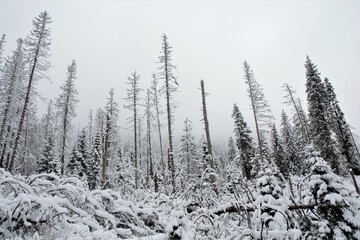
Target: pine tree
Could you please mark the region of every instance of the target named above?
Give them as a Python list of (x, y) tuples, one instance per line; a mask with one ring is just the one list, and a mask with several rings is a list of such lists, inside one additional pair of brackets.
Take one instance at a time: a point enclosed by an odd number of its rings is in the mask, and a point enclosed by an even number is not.
[(38, 163), (38, 172), (41, 173), (53, 173), (58, 174), (58, 163), (55, 156), (54, 150), (54, 140), (53, 133), (51, 133), (47, 136), (44, 147), (42, 150), (41, 155), (42, 155)]
[(253, 144), (251, 136), (251, 132), (243, 118), (243, 117), (236, 104), (234, 104), (232, 116), (234, 120), (234, 131), (236, 139), (236, 144), (240, 154), (241, 167), (243, 174), (247, 179), (251, 179), (253, 174), (252, 173), (252, 169), (257, 169), (258, 167), (252, 162), (255, 157), (255, 149), (253, 148)]
[(89, 190), (93, 190), (97, 188), (101, 182), (100, 181), (100, 163), (102, 159), (102, 145), (101, 136), (99, 132), (97, 132), (94, 137), (92, 148), (88, 165), (88, 180)]
[(164, 33), (162, 36), (162, 45), (161, 54), (159, 57), (159, 64), (162, 64), (159, 68), (160, 72), (159, 75), (159, 79), (164, 79), (164, 85), (163, 87), (165, 92), (166, 100), (167, 125), (168, 127), (168, 142), (169, 146), (168, 153), (168, 163), (171, 174), (173, 190), (174, 192), (176, 189), (175, 172), (175, 168), (173, 152), (173, 135), (172, 126), (174, 122), (174, 118), (173, 113), (174, 115), (175, 104), (173, 101), (173, 96), (177, 89), (178, 84), (177, 80), (173, 74), (173, 72), (176, 68), (172, 63), (172, 48), (168, 42), (168, 38)]
[(74, 59), (71, 65), (68, 66), (67, 79), (63, 86), (60, 87), (62, 92), (56, 100), (57, 114), (60, 119), (61, 143), (60, 144), (60, 163), (61, 175), (64, 175), (65, 159), (67, 144), (67, 140), (71, 127), (71, 120), (76, 116), (75, 111), (75, 104), (79, 101), (76, 97), (78, 91), (75, 89), (76, 69), (76, 64)]
[(134, 156), (135, 178), (135, 189), (138, 189), (139, 172), (138, 161), (138, 109), (140, 97), (139, 99), (139, 93), (143, 89), (139, 88), (139, 84), (140, 76), (135, 72), (132, 73), (131, 77), (128, 77), (128, 81), (126, 82), (131, 86), (126, 90), (127, 92), (127, 98), (124, 100), (128, 101), (128, 105), (123, 106), (132, 111), (133, 115), (133, 116), (129, 118), (133, 125), (134, 147), (134, 153), (133, 158)]
[(298, 146), (297, 146), (292, 128), (288, 120), (288, 118), (286, 114), (283, 109), (281, 116), (281, 130), (280, 128), (282, 142), (284, 147), (285, 156), (285, 160), (288, 164), (288, 169), (289, 173), (295, 174), (299, 174), (301, 173), (302, 165), (299, 157), (299, 153)]
[(113, 149), (115, 149), (116, 148), (112, 147), (117, 141), (118, 136), (117, 135), (117, 123), (119, 111), (118, 106), (114, 99), (114, 95), (115, 93), (114, 88), (111, 88), (109, 92), (109, 96), (107, 99), (107, 106), (105, 107), (106, 111), (106, 119), (105, 123), (104, 142), (103, 159), (102, 166), (102, 179), (104, 184), (107, 180), (107, 169), (109, 165), (109, 160), (111, 155), (113, 157), (114, 153)]
[(81, 170), (80, 177), (84, 175), (89, 176), (88, 165), (89, 160), (90, 156), (88, 147), (87, 140), (86, 130), (87, 129), (83, 128), (80, 133), (79, 137), (78, 138), (77, 149), (79, 154), (80, 168)]
[(272, 117), (268, 102), (265, 99), (263, 92), (263, 90), (260, 85), (255, 78), (249, 64), (244, 60), (244, 73), (245, 71), (244, 79), (246, 80), (246, 84), (248, 84), (248, 89), (247, 89), (249, 96), (253, 113), (255, 124), (258, 141), (259, 151), (261, 161), (263, 161), (265, 157), (263, 146), (265, 144), (265, 140), (262, 136), (262, 132), (267, 125), (268, 127), (270, 123), (273, 117)]
[(146, 180), (148, 187), (149, 185), (149, 178), (150, 176), (153, 181), (154, 179), (154, 172), (153, 161), (152, 150), (152, 146), (151, 141), (152, 143), (151, 132), (151, 124), (153, 117), (151, 109), (152, 107), (150, 96), (150, 91), (148, 88), (145, 103), (145, 107), (146, 127), (146, 131), (147, 152), (146, 171)]
[(360, 157), (356, 145), (352, 140), (352, 134), (350, 129), (346, 121), (343, 113), (340, 107), (333, 87), (329, 80), (325, 77), (324, 82), (326, 89), (327, 96), (328, 102), (328, 117), (334, 132), (336, 133), (338, 143), (342, 153), (345, 157), (348, 163), (355, 173), (356, 174), (360, 174)]
[(192, 133), (192, 123), (187, 117), (184, 122), (183, 134), (181, 137), (180, 142), (180, 154), (179, 152), (180, 162), (183, 170), (184, 169), (185, 170), (183, 174), (186, 176), (185, 179), (187, 181), (191, 180), (190, 179), (194, 174), (194, 170), (196, 167), (194, 161), (196, 157), (196, 149), (195, 138)]
[(305, 239), (358, 239), (360, 235), (360, 228), (359, 223), (360, 215), (358, 210), (360, 206), (358, 199), (354, 192), (351, 191), (347, 185), (342, 179), (332, 172), (327, 163), (320, 157), (313, 153), (313, 157), (308, 162), (312, 162), (311, 173), (309, 181), (309, 188), (303, 192), (304, 204), (317, 206), (313, 211), (306, 212), (307, 219), (310, 220), (311, 225), (305, 225), (309, 235)]
[(289, 175), (289, 164), (288, 160), (285, 156), (284, 148), (283, 147), (275, 125), (274, 123), (272, 129), (271, 134), (271, 138), (272, 158), (275, 164), (278, 168), (283, 176), (287, 178)]
[(27, 113), (30, 100), (31, 94), (34, 90), (34, 85), (36, 81), (44, 77), (44, 73), (46, 72), (49, 67), (49, 63), (47, 60), (49, 53), (49, 47), (51, 43), (50, 38), (50, 30), (47, 25), (51, 23), (51, 19), (48, 13), (45, 11), (33, 20), (33, 29), (30, 34), (25, 40), (26, 46), (27, 58), (29, 62), (29, 66), (28, 83), (23, 107), (16, 136), (12, 153), (8, 166), (8, 170), (11, 172), (13, 168), (14, 162), (17, 155), (20, 139), (25, 121), (25, 117)]
[(306, 89), (308, 104), (308, 109), (311, 126), (311, 132), (313, 133), (314, 145), (316, 149), (320, 152), (321, 156), (329, 162), (332, 169), (334, 169), (335, 173), (339, 173), (339, 164), (337, 161), (337, 157), (336, 153), (335, 144), (331, 137), (331, 134), (327, 117), (327, 97), (324, 84), (321, 80), (320, 75), (315, 65), (311, 61), (307, 55), (307, 59), (305, 64), (306, 72)]

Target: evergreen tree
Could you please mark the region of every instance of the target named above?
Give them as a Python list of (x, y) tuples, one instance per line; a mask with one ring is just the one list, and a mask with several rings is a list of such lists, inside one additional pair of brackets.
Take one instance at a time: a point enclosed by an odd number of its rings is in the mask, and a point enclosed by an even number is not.
[(350, 129), (346, 121), (343, 113), (340, 107), (333, 87), (329, 80), (325, 77), (324, 82), (326, 89), (327, 96), (328, 102), (328, 112), (330, 121), (332, 128), (336, 135), (338, 143), (342, 153), (345, 157), (349, 165), (353, 170), (356, 174), (360, 174), (360, 158), (359, 153), (355, 144), (352, 140), (352, 134)]
[(100, 163), (102, 159), (102, 144), (101, 137), (99, 133), (96, 133), (94, 137), (93, 146), (92, 144), (92, 149), (88, 165), (88, 180), (89, 190), (93, 190), (97, 188), (101, 182), (100, 181)]
[(86, 129), (84, 128), (83, 128), (78, 138), (77, 146), (78, 154), (80, 165), (81, 172), (79, 174), (80, 178), (81, 177), (84, 175), (89, 176), (88, 167), (89, 157), (89, 153), (87, 141)]
[(283, 176), (287, 178), (289, 175), (289, 164), (288, 160), (285, 156), (284, 148), (283, 147), (275, 125), (274, 123), (272, 129), (271, 134), (271, 138), (272, 158), (275, 164), (278, 168)]
[(308, 56), (305, 64), (306, 72), (306, 89), (308, 104), (308, 109), (311, 127), (311, 132), (313, 133), (314, 145), (316, 149), (320, 152), (321, 156), (329, 162), (332, 169), (334, 169), (335, 173), (339, 173), (339, 164), (337, 161), (338, 156), (336, 154), (335, 144), (331, 137), (331, 134), (327, 117), (327, 97), (324, 85), (320, 78), (320, 74), (317, 69), (317, 67), (313, 64)]
[(47, 25), (51, 23), (51, 19), (48, 13), (45, 11), (33, 20), (33, 29), (30, 34), (25, 40), (26, 48), (27, 58), (29, 62), (28, 66), (30, 67), (28, 75), (28, 84), (26, 90), (25, 98), (18, 127), (14, 144), (11, 157), (8, 166), (8, 170), (11, 172), (13, 168), (15, 159), (17, 155), (24, 124), (26, 121), (25, 117), (27, 113), (29, 106), (31, 96), (34, 90), (34, 84), (38, 79), (44, 78), (44, 74), (48, 69), (50, 64), (47, 60), (49, 53), (49, 47), (51, 43), (50, 38), (50, 30)]
[(305, 216), (310, 220), (304, 227), (307, 232), (306, 239), (359, 239), (360, 233), (360, 227), (359, 222), (360, 216), (359, 211), (360, 205), (358, 198), (353, 191), (351, 191), (347, 185), (342, 179), (332, 172), (327, 163), (320, 157), (313, 153), (313, 157), (309, 160), (313, 165), (311, 168), (311, 174), (309, 183), (309, 187), (303, 194), (304, 200), (304, 204), (316, 206), (313, 211), (307, 211)]
[(56, 100), (57, 114), (60, 119), (60, 131), (61, 131), (60, 135), (61, 139), (60, 148), (60, 163), (61, 175), (64, 175), (65, 159), (66, 152), (67, 146), (67, 140), (71, 127), (71, 120), (76, 116), (75, 111), (75, 104), (79, 101), (76, 97), (77, 91), (75, 88), (75, 79), (77, 78), (76, 73), (76, 64), (74, 59), (69, 67), (68, 65), (67, 79), (63, 86), (60, 87), (62, 92)]
[(252, 168), (256, 169), (258, 166), (254, 165), (253, 160), (255, 156), (255, 149), (253, 148), (253, 144), (251, 136), (251, 132), (243, 118), (243, 117), (236, 104), (234, 104), (232, 116), (234, 120), (234, 129), (236, 140), (236, 144), (240, 154), (241, 167), (244, 176), (248, 179), (252, 179)]
[(192, 133), (192, 123), (187, 117), (184, 122), (183, 134), (181, 137), (180, 142), (180, 161), (182, 168), (180, 169), (186, 169), (184, 172), (187, 182), (194, 174), (194, 169), (196, 168), (194, 160), (195, 160), (196, 156), (196, 149), (195, 138)]
[(67, 172), (69, 176), (78, 177), (80, 176), (81, 168), (81, 164), (79, 160), (80, 159), (80, 155), (79, 153), (76, 145), (74, 145), (71, 152), (69, 160), (67, 166)]
[(107, 104), (105, 108), (106, 112), (105, 129), (104, 136), (103, 162), (102, 160), (102, 179), (104, 184), (107, 180), (107, 169), (109, 165), (109, 159), (114, 157), (115, 153), (114, 148), (115, 150), (115, 144), (117, 143), (118, 139), (118, 134), (117, 123), (119, 111), (118, 106), (114, 99), (114, 95), (115, 93), (114, 88), (111, 88), (109, 92), (109, 96), (107, 99)]
[(58, 163), (55, 156), (54, 149), (54, 142), (53, 133), (51, 133), (47, 138), (43, 149), (42, 150), (41, 155), (42, 155), (38, 163), (38, 172), (41, 173), (52, 173), (58, 174)]
[(296, 144), (295, 138), (293, 133), (292, 128), (288, 120), (287, 114), (283, 111), (282, 110), (281, 119), (281, 130), (280, 128), (282, 142), (284, 147), (285, 156), (285, 160), (288, 164), (288, 169), (289, 173), (296, 174), (300, 174), (301, 172), (302, 166), (301, 161), (299, 157), (299, 152), (298, 147)]
[(236, 156), (236, 151), (234, 141), (232, 137), (230, 137), (228, 141), (228, 161), (229, 163), (233, 162)]

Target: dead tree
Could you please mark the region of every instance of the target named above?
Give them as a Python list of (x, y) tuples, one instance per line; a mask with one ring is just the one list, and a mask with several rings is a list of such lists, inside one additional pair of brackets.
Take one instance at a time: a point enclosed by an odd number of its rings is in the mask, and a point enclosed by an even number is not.
[(298, 117), (300, 123), (301, 129), (303, 136), (307, 139), (305, 140), (310, 141), (310, 136), (308, 124), (307, 125), (306, 119), (303, 119), (302, 108), (301, 110), (301, 105), (297, 104), (294, 98), (295, 90), (293, 90), (286, 82), (283, 86), (284, 89), (286, 93), (285, 98), (286, 99), (285, 104), (290, 105), (292, 105)]
[(138, 129), (137, 130), (138, 124), (138, 114), (139, 98), (139, 94), (141, 90), (139, 87), (139, 84), (140, 76), (135, 72), (132, 73), (131, 77), (128, 77), (128, 79), (127, 84), (131, 86), (127, 90), (126, 88), (127, 94), (127, 98), (124, 99), (128, 101), (128, 105), (124, 105), (124, 107), (132, 111), (133, 112), (133, 116), (128, 119), (133, 123), (134, 148), (134, 160), (133, 158), (135, 169), (135, 189), (138, 189), (139, 170), (138, 165), (138, 141), (137, 137)]
[(209, 161), (210, 167), (210, 168), (215, 169), (214, 166), (213, 155), (212, 151), (212, 147), (210, 135), (209, 124), (207, 115), (206, 100), (206, 95), (204, 86), (204, 82), (205, 81), (201, 80), (201, 88), (202, 102), (203, 120), (205, 125), (206, 139), (207, 143), (208, 151), (211, 157), (210, 158), (210, 163)]
[(25, 96), (25, 99), (22, 111), (12, 153), (8, 166), (8, 170), (11, 172), (13, 168), (14, 163), (19, 145), (26, 114), (28, 109), (28, 106), (30, 101), (31, 93), (34, 87), (34, 82), (44, 77), (44, 72), (46, 72), (49, 67), (49, 63), (47, 60), (49, 49), (51, 43), (50, 38), (50, 30), (47, 25), (51, 23), (51, 19), (48, 13), (45, 11), (33, 20), (33, 25), (34, 27), (30, 34), (26, 39), (28, 59), (30, 63), (29, 75), (27, 88)]
[(173, 94), (177, 89), (178, 84), (176, 79), (173, 74), (173, 72), (176, 68), (172, 63), (172, 47), (169, 45), (167, 36), (164, 33), (162, 36), (162, 45), (161, 54), (159, 57), (159, 62), (161, 65), (158, 69), (162, 71), (159, 74), (160, 79), (164, 79), (164, 89), (166, 98), (166, 102), (168, 134), (168, 140), (169, 144), (168, 151), (168, 159), (169, 169), (171, 173), (173, 192), (175, 192), (176, 188), (175, 173), (175, 169), (173, 149), (173, 136), (172, 127), (174, 119), (173, 115), (174, 109)]
[(269, 126), (271, 118), (273, 118), (270, 111), (268, 103), (265, 99), (263, 92), (263, 90), (255, 78), (249, 64), (244, 60), (244, 70), (245, 74), (244, 77), (248, 86), (248, 92), (250, 100), (254, 118), (257, 136), (259, 148), (260, 159), (263, 163), (264, 158), (263, 153), (264, 149), (262, 148), (262, 144), (264, 140), (261, 135), (261, 127)]
[(160, 156), (161, 172), (162, 176), (164, 179), (166, 185), (165, 166), (163, 150), (162, 137), (161, 130), (160, 115), (162, 112), (160, 109), (160, 95), (161, 93), (159, 88), (158, 90), (158, 81), (155, 74), (153, 74), (152, 77), (153, 78), (151, 88), (151, 95), (153, 104), (155, 108), (156, 119), (158, 134), (159, 138), (160, 152)]

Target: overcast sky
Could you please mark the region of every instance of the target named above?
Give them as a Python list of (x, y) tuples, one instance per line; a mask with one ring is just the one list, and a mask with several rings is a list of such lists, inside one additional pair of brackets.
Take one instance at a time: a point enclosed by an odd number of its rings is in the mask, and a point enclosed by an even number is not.
[[(211, 135), (215, 143), (224, 142), (232, 134), (233, 124), (231, 117), (233, 104), (237, 103), (249, 125), (254, 126), (243, 73), (242, 64), (244, 60), (248, 61), (259, 83), (263, 86), (265, 95), (278, 122), (282, 108), (288, 111), (289, 107), (282, 105), (284, 93), (280, 87), (286, 82), (296, 89), (306, 109), (305, 80), (304, 62), (307, 54), (317, 66), (323, 77), (327, 76), (332, 82), (347, 120), (355, 129), (356, 134), (360, 132), (360, 1), (168, 1), (34, 1), (0, 0), (0, 34), (6, 33), (6, 54), (15, 48), (17, 38), (27, 36), (32, 28), (32, 19), (44, 10), (48, 11), (53, 21), (51, 25), (52, 32), (51, 61), (52, 67), (48, 72), (51, 82), (45, 80), (38, 83), (37, 87), (42, 96), (49, 99), (59, 95), (59, 87), (66, 79), (67, 66), (75, 59), (78, 66), (78, 78), (76, 84), (80, 101), (77, 106), (77, 119), (73, 122), (76, 129), (85, 125), (89, 110), (104, 107), (109, 89), (115, 87), (117, 101), (122, 107), (124, 100), (127, 77), (136, 69), (141, 77), (141, 88), (146, 89), (149, 85), (152, 73), (157, 72), (159, 51), (161, 47), (161, 34), (166, 33), (173, 48), (173, 58), (178, 70), (176, 74), (179, 84), (179, 91), (175, 97), (179, 104), (176, 113), (176, 123), (174, 127), (177, 136), (181, 135), (184, 118), (189, 117), (192, 122), (197, 138), (202, 134), (200, 80), (204, 78), (206, 91), (210, 94), (207, 98)], [(120, 108), (122, 134), (129, 132), (124, 119), (130, 116), (130, 111)], [(39, 101), (39, 110), (43, 112), (44, 104)]]

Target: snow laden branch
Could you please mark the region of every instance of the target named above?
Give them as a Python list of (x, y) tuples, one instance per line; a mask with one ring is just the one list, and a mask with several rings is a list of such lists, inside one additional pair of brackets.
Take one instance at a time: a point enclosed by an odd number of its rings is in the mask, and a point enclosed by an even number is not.
[[(0, 237), (11, 238), (14, 236), (34, 236), (35, 233), (41, 236), (45, 236), (51, 238), (70, 238), (75, 236), (88, 237), (96, 240), (100, 235), (105, 233), (113, 239), (118, 237), (125, 238), (132, 236), (149, 236), (155, 233), (154, 227), (156, 226), (151, 219), (157, 219), (158, 217), (153, 209), (149, 208), (139, 208), (133, 203), (122, 199), (119, 194), (111, 190), (101, 190), (89, 191), (79, 179), (75, 178), (62, 179), (54, 174), (42, 174), (30, 176), (25, 178), (18, 176), (14, 176), (0, 168)], [(152, 228), (147, 225), (152, 222)]]

